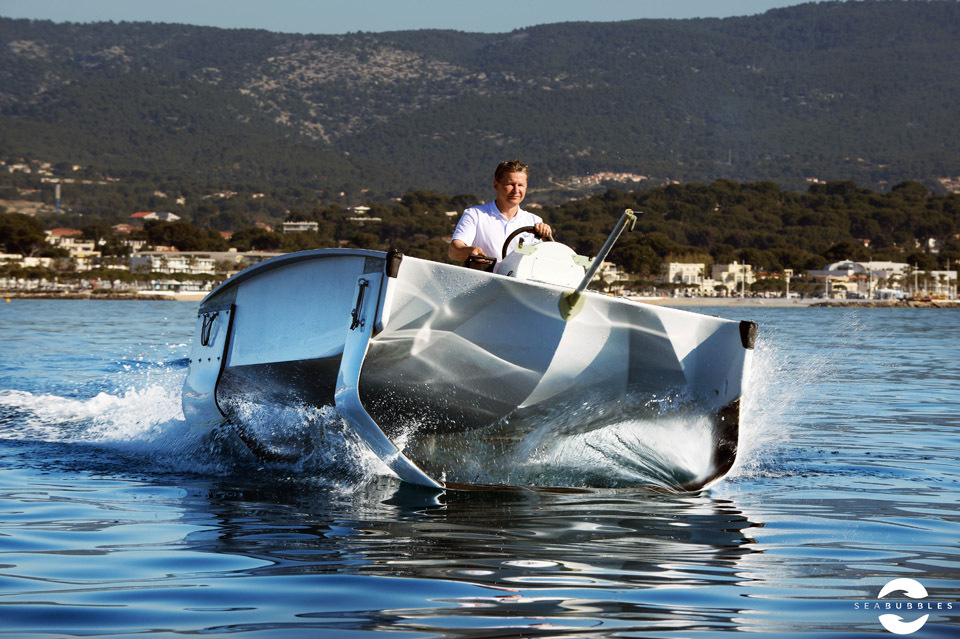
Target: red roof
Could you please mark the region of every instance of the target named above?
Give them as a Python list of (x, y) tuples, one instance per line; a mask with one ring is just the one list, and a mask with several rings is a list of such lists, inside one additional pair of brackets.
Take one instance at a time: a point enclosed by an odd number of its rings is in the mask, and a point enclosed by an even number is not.
[(155, 215), (155, 212), (138, 212), (128, 216), (131, 218), (145, 218), (151, 215)]
[(66, 237), (81, 236), (82, 234), (81, 230), (66, 228), (56, 228), (49, 231), (49, 234), (53, 236)]

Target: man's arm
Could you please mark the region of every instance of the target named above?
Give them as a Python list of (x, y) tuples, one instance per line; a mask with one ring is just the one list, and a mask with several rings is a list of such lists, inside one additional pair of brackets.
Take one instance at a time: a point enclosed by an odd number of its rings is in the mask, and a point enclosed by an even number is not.
[(448, 255), (452, 261), (464, 262), (472, 255), (484, 255), (483, 249), (467, 243), (475, 241), (479, 221), (476, 207), (466, 209), (458, 222), (453, 234), (453, 238), (448, 248)]
[(465, 262), (469, 256), (474, 255), (484, 255), (484, 254), (481, 248), (467, 245), (463, 240), (455, 239), (451, 241), (448, 250), (448, 254), (451, 260), (461, 262)]

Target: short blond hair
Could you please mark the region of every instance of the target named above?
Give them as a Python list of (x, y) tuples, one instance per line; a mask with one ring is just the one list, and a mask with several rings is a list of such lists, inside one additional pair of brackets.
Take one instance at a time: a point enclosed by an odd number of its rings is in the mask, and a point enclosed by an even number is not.
[(523, 173), (529, 177), (529, 167), (518, 159), (512, 159), (500, 163), (495, 170), (495, 181), (499, 182), (503, 176), (508, 173)]

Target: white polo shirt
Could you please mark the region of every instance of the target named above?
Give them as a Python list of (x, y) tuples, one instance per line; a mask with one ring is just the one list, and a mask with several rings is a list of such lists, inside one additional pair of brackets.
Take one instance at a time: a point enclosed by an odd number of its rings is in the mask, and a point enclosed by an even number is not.
[[(485, 255), (496, 258), (499, 262), (502, 258), (502, 248), (507, 236), (516, 229), (542, 222), (542, 218), (521, 208), (512, 219), (508, 220), (498, 208), (494, 200), (485, 204), (466, 209), (460, 219), (452, 236), (452, 240), (460, 240), (469, 246), (476, 246), (482, 249)], [(508, 253), (514, 251), (521, 236), (526, 243), (533, 238), (532, 234), (522, 234), (512, 241)]]

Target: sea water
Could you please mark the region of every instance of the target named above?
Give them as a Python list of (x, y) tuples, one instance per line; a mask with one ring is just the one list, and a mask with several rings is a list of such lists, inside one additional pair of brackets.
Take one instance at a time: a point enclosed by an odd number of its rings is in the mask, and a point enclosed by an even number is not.
[(744, 413), (739, 461), (728, 477), (704, 492), (679, 493), (649, 488), (587, 489), (570, 476), (564, 489), (427, 493), (400, 485), (358, 444), (328, 408), (281, 417), (318, 446), (297, 463), (262, 464), (227, 439), (198, 432), (185, 424), (179, 400), (198, 305), (184, 302), (16, 300), (0, 304), (0, 635), (15, 637), (236, 635), (254, 637), (360, 637), (387, 630), (398, 637), (710, 637), (740, 630), (767, 637), (892, 635), (888, 627), (918, 637), (960, 637), (960, 310), (767, 307), (702, 307), (696, 311), (759, 322), (760, 330)]

